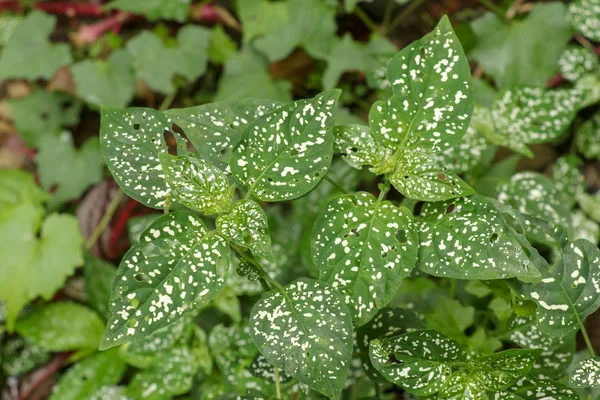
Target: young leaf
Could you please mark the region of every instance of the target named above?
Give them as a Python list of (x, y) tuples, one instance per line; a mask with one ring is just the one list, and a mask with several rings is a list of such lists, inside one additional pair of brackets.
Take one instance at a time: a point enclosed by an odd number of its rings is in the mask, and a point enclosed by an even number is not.
[(535, 280), (541, 276), (539, 271), (534, 267), (529, 254), (535, 250), (529, 248), (525, 250), (519, 238), (524, 240), (524, 236), (513, 229), (514, 211), (498, 202), (481, 196), (475, 196), (435, 203), (426, 203), (421, 212), (418, 225), (420, 241), (419, 258), (416, 267), (429, 274), (460, 279), (505, 279), (513, 277), (528, 281)]
[(231, 161), (231, 169), (234, 176), (247, 187), (252, 194), (264, 201), (281, 201), (294, 199), (303, 195), (313, 189), (328, 171), (333, 153), (333, 136), (331, 132), (335, 117), (340, 90), (325, 91), (312, 99), (294, 101), (260, 118), (248, 125), (241, 140), (234, 149)]
[(72, 60), (68, 43), (54, 44), (49, 41), (49, 37), (54, 29), (56, 22), (56, 17), (37, 11), (32, 11), (23, 19), (15, 29), (3, 50), (0, 59), (0, 79), (6, 79), (21, 78), (31, 80), (35, 80), (39, 78), (51, 79), (60, 67), (69, 64)]
[(105, 349), (121, 344), (138, 340), (177, 320), (190, 311), (214, 298), (224, 286), (223, 273), (229, 265), (229, 249), (224, 239), (216, 234), (207, 232), (201, 219), (185, 212), (173, 212), (157, 219), (142, 235), (139, 247), (134, 247), (128, 251), (121, 262), (114, 284), (110, 307), (111, 315), (100, 348)]
[(359, 125), (339, 125), (334, 127), (335, 141), (336, 150), (342, 153), (342, 157), (352, 168), (361, 169), (364, 165), (369, 166), (370, 171), (376, 174), (382, 174), (392, 172), (395, 167), (394, 161), (392, 157), (394, 153), (393, 146), (387, 146), (383, 144), (385, 139), (376, 132), (365, 126)]
[(146, 0), (142, 2), (135, 0), (115, 0), (107, 5), (107, 9), (117, 9), (137, 14), (142, 14), (151, 20), (157, 20), (162, 19), (173, 20), (184, 23), (188, 17), (189, 8), (191, 0), (179, 0), (175, 1), (169, 0)]
[(191, 209), (200, 211), (207, 215), (228, 211), (232, 203), (235, 185), (230, 185), (226, 175), (223, 171), (200, 158), (196, 155), (174, 156), (167, 153), (160, 153), (159, 158), (166, 181), (174, 200)]
[[(103, 108), (100, 131), (100, 145), (104, 159), (112, 175), (121, 188), (131, 197), (147, 206), (155, 208), (163, 208), (170, 189), (165, 180), (165, 176), (158, 155), (168, 153), (168, 149), (164, 135), (165, 131), (170, 132), (171, 124), (165, 115), (155, 110), (143, 108), (130, 108), (126, 110)], [(185, 143), (178, 135), (174, 134), (180, 152), (185, 152)]]
[(598, 59), (596, 55), (586, 48), (582, 47), (571, 46), (564, 51), (558, 61), (561, 73), (564, 78), (570, 81), (576, 81), (588, 73), (592, 72), (598, 65)]
[(585, 158), (594, 160), (600, 160), (600, 112), (598, 112), (581, 125), (576, 128), (576, 132), (574, 142), (576, 148)]
[(265, 294), (253, 307), (250, 319), (252, 339), (270, 364), (283, 370), (296, 379), (331, 399), (339, 397), (348, 373), (352, 356), (352, 334), (353, 330), (350, 315), (341, 295), (325, 283), (304, 278), (287, 285), (283, 292), (274, 290)]
[(397, 290), (402, 279), (408, 276), (415, 266), (418, 247), (418, 234), (414, 228), (413, 217), (408, 209), (396, 207), (388, 201), (379, 201), (371, 193), (359, 192), (332, 199), (322, 210), (314, 223), (312, 251), (314, 263), (319, 270), (319, 279), (330, 284), (335, 289), (342, 294), (349, 309), (355, 326), (361, 326), (370, 320), (377, 312), (391, 301)]
[(222, 25), (218, 24), (213, 27), (210, 40), (208, 51), (209, 60), (214, 64), (223, 64), (232, 56), (237, 52), (237, 44), (226, 32)]
[(446, 400), (450, 399), (455, 400), (487, 400), (488, 398), (483, 382), (478, 380), (469, 374), (469, 371), (461, 370), (452, 374), (444, 383), (438, 395), (437, 399), (442, 400)]
[(89, 59), (74, 64), (71, 68), (77, 94), (89, 104), (119, 108), (124, 108), (129, 104), (133, 97), (135, 90), (135, 77), (133, 71), (132, 59), (126, 51), (122, 49), (118, 49), (112, 53), (106, 61), (102, 60), (97, 60), (93, 61)]
[(438, 392), (452, 374), (451, 363), (466, 361), (467, 356), (456, 342), (435, 331), (429, 330), (423, 330), (408, 333), (381, 341), (377, 340), (371, 341), (369, 352), (371, 361), (376, 370), (391, 382), (400, 386), (408, 392), (420, 396), (427, 396)]
[(480, 383), (485, 390), (496, 392), (504, 390), (510, 387), (531, 370), (536, 359), (538, 358), (542, 351), (538, 349), (512, 349), (490, 355), (477, 358), (468, 362), (466, 367), (469, 371), (470, 379)]
[(529, 376), (521, 379), (509, 389), (494, 394), (493, 400), (538, 400), (542, 399), (563, 400), (578, 400), (581, 398), (573, 390), (558, 382), (549, 379), (539, 380)]
[(203, 159), (224, 170), (229, 167), (229, 160), (232, 149), (240, 141), (243, 131), (249, 123), (281, 106), (282, 103), (270, 100), (248, 99), (244, 100), (233, 100), (202, 105), (188, 108), (172, 109), (165, 112), (168, 117), (183, 130), (187, 137)]
[(600, 41), (600, 3), (596, 0), (576, 0), (570, 4), (567, 15), (572, 25), (585, 36), (594, 41)]
[(56, 352), (75, 350), (91, 350), (97, 347), (101, 337), (104, 326), (103, 321), (95, 312), (88, 308), (72, 302), (56, 302), (44, 306), (25, 318), (18, 321), (16, 325), (16, 330), (19, 334), (42, 348)]
[(120, 381), (126, 367), (125, 364), (119, 357), (116, 350), (110, 350), (108, 351), (95, 354), (77, 363), (64, 374), (53, 390), (49, 400), (75, 400), (86, 399), (104, 386), (116, 384)]
[(573, 369), (569, 381), (569, 385), (574, 388), (599, 387), (600, 385), (600, 357), (591, 357), (578, 362)]
[(440, 298), (432, 314), (426, 314), (427, 328), (439, 332), (460, 343), (465, 341), (465, 330), (474, 323), (475, 308), (471, 306), (465, 307), (457, 300), (452, 300), (448, 298)]

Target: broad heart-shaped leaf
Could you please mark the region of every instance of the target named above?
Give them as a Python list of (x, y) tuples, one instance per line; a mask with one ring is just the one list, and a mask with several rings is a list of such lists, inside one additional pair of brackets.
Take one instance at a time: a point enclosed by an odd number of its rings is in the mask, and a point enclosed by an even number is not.
[(494, 393), (493, 400), (539, 400), (543, 399), (562, 400), (579, 400), (580, 398), (578, 394), (567, 386), (553, 380), (547, 379), (540, 380), (528, 376), (521, 379), (514, 385), (505, 391)]
[(481, 110), (482, 115), (475, 122), (473, 127), (483, 133), (486, 138), (492, 143), (507, 147), (529, 157), (534, 155), (525, 145), (549, 142), (559, 137), (571, 123), (580, 105), (582, 98), (582, 91), (578, 89), (560, 89), (548, 91), (541, 88), (522, 87), (518, 89), (508, 90), (501, 94), (489, 110), (485, 109)]
[(95, 354), (77, 363), (64, 374), (56, 386), (53, 390), (49, 400), (75, 400), (86, 399), (105, 385), (113, 385), (118, 383), (121, 379), (126, 367), (124, 362), (119, 358), (117, 350), (113, 350), (108, 351)]
[(140, 371), (134, 376), (127, 389), (126, 394), (134, 399), (163, 400), (167, 400), (185, 393), (191, 389), (194, 376), (198, 368), (197, 361), (189, 348), (180, 346), (168, 350), (161, 353), (155, 363), (150, 368)]
[[(144, 108), (132, 108), (121, 110), (103, 108), (101, 114), (100, 143), (103, 157), (112, 175), (123, 191), (136, 200), (147, 206), (155, 208), (164, 208), (165, 200), (169, 194), (169, 187), (165, 180), (165, 176), (158, 155), (168, 153), (168, 147), (164, 136), (165, 132), (170, 132), (171, 123), (165, 115), (152, 109)], [(180, 153), (185, 153), (185, 143), (178, 134), (174, 134)]]
[(460, 348), (456, 342), (433, 330), (419, 330), (386, 339), (382, 341), (378, 340), (371, 341), (369, 352), (371, 361), (376, 370), (391, 382), (402, 387), (405, 391), (421, 396), (427, 396), (438, 392), (452, 373), (451, 363), (466, 362), (467, 354)]
[(49, 39), (56, 23), (56, 17), (37, 11), (32, 11), (23, 19), (15, 29), (3, 50), (0, 59), (0, 79), (22, 78), (30, 80), (34, 80), (39, 78), (50, 79), (60, 67), (69, 64), (72, 60), (68, 44), (52, 44)]
[(495, 13), (489, 12), (471, 23), (471, 27), (476, 37), (476, 45), (470, 53), (470, 57), (481, 64), (486, 73), (493, 77), (495, 82), (500, 89), (527, 86), (545, 87), (548, 79), (558, 72), (557, 60), (574, 34), (566, 18), (566, 6), (559, 1), (544, 3), (537, 3), (530, 13), (522, 20), (514, 20), (507, 24), (503, 18), (499, 18)]
[(592, 357), (579, 361), (574, 367), (571, 373), (569, 381), (569, 385), (574, 388), (600, 387), (600, 357)]
[(418, 224), (420, 241), (419, 255), (417, 267), (428, 274), (459, 279), (504, 279), (515, 277), (527, 281), (535, 281), (541, 277), (541, 273), (534, 266), (530, 254), (535, 250), (527, 243), (528, 249), (524, 249), (524, 235), (513, 228), (514, 210), (486, 197), (475, 195), (470, 197), (434, 203), (426, 203), (421, 212)]
[(397, 207), (388, 201), (379, 201), (371, 193), (359, 192), (352, 195), (345, 195), (331, 200), (321, 211), (314, 223), (312, 251), (314, 263), (319, 270), (319, 279), (328, 283), (342, 295), (351, 313), (355, 326), (360, 326), (371, 320), (378, 310), (384, 307), (391, 301), (397, 290), (402, 279), (408, 276), (415, 266), (418, 248), (418, 233), (414, 226), (412, 213), (404, 207)]
[(129, 104), (133, 97), (135, 90), (135, 77), (133, 71), (132, 59), (125, 50), (120, 49), (113, 52), (106, 61), (100, 60), (93, 61), (88, 59), (80, 62), (70, 67), (78, 96), (84, 99), (89, 104), (119, 108), (124, 108)]
[(250, 331), (254, 342), (270, 364), (283, 370), (296, 379), (329, 398), (338, 398), (345, 383), (352, 356), (352, 336), (353, 330), (350, 314), (341, 296), (328, 284), (306, 278), (302, 278), (286, 286), (283, 292), (275, 290), (266, 293), (253, 307), (250, 319)]
[(239, 141), (246, 126), (256, 119), (280, 107), (283, 103), (271, 100), (253, 99), (241, 99), (207, 104), (193, 107), (167, 110), (165, 114), (178, 126), (182, 129), (192, 144), (203, 159), (224, 170), (229, 167), (229, 160), (232, 149)]
[(568, 11), (568, 17), (574, 27), (585, 36), (594, 41), (600, 41), (600, 2), (597, 0), (576, 0), (570, 4)]
[(305, 194), (314, 188), (329, 169), (333, 153), (333, 137), (332, 132), (340, 90), (336, 89), (321, 93), (312, 99), (295, 101), (257, 119), (246, 128), (242, 139), (234, 149), (231, 159), (231, 169), (234, 176), (247, 187), (252, 194), (264, 201), (281, 201), (294, 199)]
[(151, 20), (165, 19), (170, 20), (174, 20), (180, 22), (185, 22), (188, 17), (189, 7), (191, 0), (146, 0), (142, 2), (135, 0), (115, 0), (107, 5), (107, 9), (117, 9), (138, 14), (142, 14)]
[(446, 400), (450, 399), (455, 400), (487, 400), (488, 398), (483, 382), (470, 375), (468, 371), (460, 370), (451, 375), (444, 383), (437, 397), (440, 400)]
[[(542, 174), (534, 172), (521, 172), (512, 176), (509, 182), (502, 185), (498, 196), (498, 200), (524, 214), (543, 219), (564, 228), (565, 230), (569, 231), (571, 227), (571, 217), (570, 204), (565, 199), (561, 192), (552, 181)], [(527, 233), (532, 241), (539, 243), (547, 243), (552, 240), (547, 237), (545, 232), (540, 228), (533, 225)]]
[(538, 327), (544, 332), (553, 336), (563, 336), (576, 331), (580, 328), (583, 320), (600, 307), (600, 251), (597, 246), (583, 239), (579, 239), (573, 242), (567, 242), (562, 249), (560, 257), (547, 271), (542, 271), (543, 279), (530, 290), (529, 297), (538, 303), (537, 315)]
[(237, 245), (250, 249), (255, 256), (273, 261), (273, 255), (271, 251), (271, 240), (267, 218), (266, 214), (259, 204), (251, 200), (240, 200), (234, 204), (229, 214), (220, 215), (217, 219), (216, 226), (219, 233), (228, 240)]
[(564, 78), (570, 81), (576, 81), (586, 74), (592, 72), (598, 65), (598, 58), (596, 54), (583, 47), (569, 46), (562, 54), (558, 61), (558, 64), (560, 68), (561, 74)]
[(369, 354), (369, 348), (370, 342), (376, 339), (382, 340), (417, 329), (424, 329), (425, 326), (423, 318), (410, 309), (390, 308), (382, 308), (373, 318), (372, 320), (357, 329), (356, 334), (356, 340), (358, 344), (362, 366), (368, 377), (376, 382), (383, 383), (388, 381), (372, 366)]
[(229, 249), (224, 239), (216, 234), (207, 232), (203, 222), (197, 217), (186, 212), (179, 211), (164, 215), (156, 220), (141, 236), (140, 245), (129, 250), (122, 260), (114, 283), (110, 306), (111, 314), (100, 348), (105, 349), (129, 342), (139, 340), (157, 330), (168, 325), (180, 318), (186, 313), (214, 298), (224, 286), (223, 273), (229, 265)]
[(200, 158), (196, 154), (180, 156), (173, 156), (167, 153), (160, 153), (159, 159), (173, 199), (191, 209), (201, 211), (208, 215), (228, 211), (232, 203), (235, 185), (230, 185), (226, 175), (223, 171)]
[(529, 373), (532, 368), (535, 361), (543, 351), (539, 349), (512, 349), (501, 352), (477, 358), (467, 362), (467, 368), (471, 379), (480, 383), (484, 389), (495, 392), (507, 389), (514, 384), (521, 378)]
[(70, 302), (56, 302), (44, 306), (25, 318), (18, 321), (16, 325), (16, 330), (19, 334), (42, 348), (56, 352), (75, 350), (91, 350), (97, 347), (101, 337), (103, 328), (103, 321), (94, 311), (84, 306)]
[(202, 75), (206, 70), (208, 59), (207, 53), (210, 37), (210, 30), (194, 25), (185, 25), (178, 33), (176, 47), (166, 47), (161, 38), (157, 35), (149, 31), (144, 31), (127, 43), (127, 49), (133, 58), (136, 71), (139, 78), (143, 80), (154, 90), (168, 95), (174, 91), (173, 78), (177, 75), (181, 75), (189, 81), (193, 81)]

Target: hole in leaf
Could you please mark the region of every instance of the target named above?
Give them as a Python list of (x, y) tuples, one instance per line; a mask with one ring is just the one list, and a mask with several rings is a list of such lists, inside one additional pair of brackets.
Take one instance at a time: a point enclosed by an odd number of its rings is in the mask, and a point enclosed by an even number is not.
[(395, 235), (398, 242), (402, 243), (406, 243), (408, 238), (407, 239), (407, 234), (406, 230), (398, 230)]
[(247, 231), (246, 230), (243, 234), (243, 240), (246, 244), (250, 244), (252, 240), (252, 235)]
[(141, 126), (140, 125), (139, 123), (135, 123), (133, 126), (134, 131), (135, 130), (139, 130)]
[(396, 364), (401, 364), (402, 362), (397, 359), (394, 353), (389, 353), (391, 354), (388, 354), (389, 361)]
[(298, 150), (297, 150), (294, 148), (293, 147), (290, 151), (290, 155), (292, 156), (296, 156), (298, 154)]
[(455, 204), (450, 204), (447, 208), (445, 212), (447, 214), (451, 213), (453, 212), (455, 208)]
[(382, 259), (386, 259), (388, 257), (388, 253), (387, 252), (383, 252), (381, 255)]
[(316, 172), (314, 176), (315, 178), (319, 178), (320, 177), (320, 173), (318, 172)]
[(359, 150), (355, 147), (351, 147), (353, 148), (350, 148), (350, 151), (354, 153), (358, 151)]
[(446, 179), (446, 175), (442, 173), (438, 174), (438, 179), (442, 181), (445, 181)]
[(267, 177), (267, 181), (270, 182), (274, 181), (273, 180), (273, 178), (271, 177)]
[(498, 234), (494, 233), (490, 236), (490, 238), (489, 239), (491, 243), (495, 243), (498, 239)]
[(129, 319), (126, 324), (128, 328), (133, 328), (136, 324), (136, 320), (134, 319)]
[(360, 237), (360, 232), (358, 232), (356, 228), (353, 228), (351, 231), (352, 234), (357, 237)]
[(138, 282), (142, 282), (151, 283), (151, 279), (147, 274), (143, 273), (138, 273), (133, 276), (133, 278)]

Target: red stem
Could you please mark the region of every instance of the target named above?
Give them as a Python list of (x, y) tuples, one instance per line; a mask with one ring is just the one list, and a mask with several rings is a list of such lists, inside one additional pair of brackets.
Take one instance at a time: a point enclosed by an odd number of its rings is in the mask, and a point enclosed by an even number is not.
[(127, 203), (123, 209), (119, 214), (114, 224), (113, 225), (108, 248), (111, 253), (116, 251), (116, 247), (118, 240), (126, 226), (127, 222), (132, 215), (135, 209), (139, 203), (135, 199), (130, 199)]
[(69, 358), (72, 352), (66, 352), (64, 353), (60, 353), (55, 355), (53, 359), (45, 366), (46, 368), (43, 374), (36, 379), (30, 386), (27, 391), (19, 395), (19, 400), (25, 400), (30, 397), (33, 392), (39, 387), (49, 378), (61, 368), (64, 361)]
[(89, 44), (93, 43), (106, 32), (112, 29), (117, 29), (134, 18), (135, 16), (132, 14), (124, 12), (119, 12), (103, 20), (93, 24), (82, 26), (75, 35), (76, 41), (80, 44)]
[[(71, 17), (78, 16), (98, 17), (104, 14), (101, 6), (99, 5), (77, 3), (59, 2), (43, 2), (34, 4), (34, 8), (53, 14), (66, 15)], [(14, 1), (0, 1), (0, 10), (12, 10), (17, 11), (22, 9), (18, 1)]]

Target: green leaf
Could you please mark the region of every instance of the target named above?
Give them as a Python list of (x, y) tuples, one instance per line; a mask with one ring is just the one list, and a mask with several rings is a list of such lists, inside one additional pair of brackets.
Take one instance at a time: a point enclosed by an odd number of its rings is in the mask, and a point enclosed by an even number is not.
[(18, 336), (15, 336), (3, 342), (3, 346), (0, 350), (0, 366), (5, 375), (14, 377), (23, 375), (34, 368), (47, 362), (50, 358), (50, 353), (38, 346)]
[(504, 390), (510, 387), (531, 370), (536, 359), (538, 358), (542, 351), (537, 349), (512, 349), (490, 355), (481, 357), (468, 361), (467, 366), (471, 380), (479, 382), (484, 389), (496, 392)]
[(418, 234), (415, 229), (412, 215), (408, 209), (396, 207), (388, 201), (378, 201), (371, 193), (359, 192), (352, 195), (347, 195), (332, 199), (322, 210), (314, 223), (312, 253), (314, 262), (319, 271), (319, 280), (329, 283), (335, 289), (342, 294), (356, 327), (363, 325), (373, 318), (377, 311), (386, 306), (393, 298), (402, 279), (408, 276), (415, 266), (418, 248)]
[(578, 400), (581, 398), (575, 392), (566, 386), (558, 382), (548, 379), (540, 380), (529, 377), (524, 377), (508, 390), (494, 394), (494, 400), (537, 400), (547, 398), (555, 400)]
[(113, 288), (110, 307), (111, 315), (100, 348), (105, 349), (121, 344), (139, 340), (157, 330), (181, 318), (184, 314), (209, 301), (217, 295), (224, 285), (223, 273), (229, 264), (229, 249), (224, 239), (216, 234), (208, 233), (202, 221), (197, 217), (185, 212), (173, 212), (157, 219), (142, 235), (139, 246), (129, 250), (121, 262)]
[(576, 127), (576, 132), (574, 142), (575, 146), (580, 153), (584, 155), (585, 158), (590, 159), (600, 160), (600, 112), (597, 112), (590, 118), (580, 126)]
[(54, 208), (70, 200), (79, 198), (85, 190), (102, 180), (104, 165), (97, 138), (89, 138), (78, 150), (74, 147), (72, 134), (65, 131), (58, 136), (46, 135), (41, 138), (39, 144), (40, 149), (36, 159), (37, 163), (40, 183), (42, 187), (49, 191), (54, 189), (48, 204), (49, 208)]
[(109, 304), (112, 287), (117, 270), (112, 264), (88, 254), (85, 259), (84, 273), (85, 289), (90, 307), (96, 310), (106, 321), (110, 317)]
[(126, 51), (122, 49), (118, 49), (112, 53), (106, 61), (102, 60), (93, 60), (88, 59), (75, 64), (71, 68), (77, 94), (89, 104), (93, 104), (97, 106), (106, 106), (120, 108), (126, 107), (132, 99), (135, 91), (135, 77), (133, 71), (132, 59)]
[(332, 398), (339, 397), (348, 373), (352, 356), (352, 334), (353, 330), (349, 311), (345, 305), (342, 296), (325, 283), (303, 278), (290, 284), (281, 292), (274, 290), (265, 294), (253, 307), (250, 319), (251, 333), (253, 340), (269, 363), (278, 368), (282, 368), (286, 373), (320, 393)]
[(244, 43), (251, 43), (255, 48), (268, 57), (270, 61), (280, 60), (288, 56), (297, 47), (303, 47), (308, 54), (316, 58), (322, 59), (326, 58), (333, 44), (336, 29), (335, 18), (335, 7), (321, 0), (288, 0), (277, 2), (272, 2), (265, 0), (243, 0), (237, 2), (237, 9), (243, 28), (244, 35), (243, 39)]
[(585, 36), (594, 41), (600, 41), (600, 3), (596, 0), (576, 0), (569, 5), (567, 16), (573, 26)]
[(125, 363), (119, 358), (116, 350), (107, 351), (95, 354), (77, 363), (64, 374), (53, 390), (49, 400), (75, 400), (86, 399), (104, 386), (116, 384), (120, 381), (122, 376), (125, 371)]
[(140, 238), (143, 232), (158, 218), (163, 214), (152, 213), (151, 214), (147, 214), (137, 217), (130, 218), (127, 222), (128, 235), (132, 246), (138, 246), (140, 243)]
[(229, 57), (225, 64), (223, 74), (220, 79), (218, 84), (218, 88), (214, 101), (234, 100), (254, 98), (261, 98), (287, 102), (291, 101), (291, 83), (284, 80), (279, 80), (275, 81), (269, 73), (267, 60), (249, 47), (245, 47), (238, 53)]
[(167, 400), (177, 395), (183, 394), (187, 392), (191, 389), (194, 376), (198, 368), (197, 362), (189, 349), (185, 347), (176, 347), (161, 353), (154, 365), (147, 369), (139, 372), (134, 376), (126, 391), (126, 395), (136, 399), (140, 398), (154, 400)]
[(325, 91), (312, 99), (294, 101), (260, 118), (248, 125), (241, 140), (234, 149), (231, 161), (231, 169), (234, 176), (248, 188), (250, 192), (262, 201), (281, 201), (295, 199), (305, 194), (314, 188), (328, 171), (333, 153), (333, 136), (331, 132), (333, 126), (340, 90)]
[(458, 371), (451, 375), (444, 383), (437, 398), (441, 400), (451, 399), (456, 400), (484, 400), (488, 399), (487, 394), (482, 382), (481, 382), (474, 377), (470, 375), (468, 371), (461, 370), (463, 371)]
[(561, 73), (564, 78), (570, 81), (576, 81), (586, 74), (592, 72), (598, 65), (598, 59), (596, 55), (589, 50), (583, 47), (569, 46), (562, 54), (558, 61)]
[(165, 113), (176, 125), (180, 127), (202, 158), (223, 170), (227, 170), (232, 149), (241, 139), (242, 133), (247, 126), (258, 118), (273, 111), (284, 104), (270, 100), (247, 99), (245, 100), (234, 100), (207, 104), (194, 107), (167, 110)]
[[(436, 160), (439, 165), (444, 165), (447, 170), (457, 173), (463, 173), (471, 170), (481, 163), (485, 155), (490, 151), (491, 145), (483, 135), (471, 126), (470, 126), (463, 137), (461, 142), (457, 145), (449, 149), (442, 153), (436, 155)], [(473, 112), (472, 122), (476, 117), (477, 112)]]
[[(171, 130), (171, 123), (165, 115), (157, 111), (147, 108), (132, 108), (121, 110), (103, 108), (101, 113), (100, 142), (103, 157), (113, 177), (126, 194), (145, 205), (154, 208), (163, 208), (170, 190), (165, 178), (159, 158), (159, 154), (168, 154), (168, 148), (164, 135)], [(185, 142), (178, 134), (174, 133), (179, 153), (185, 153)]]
[(79, 114), (81, 110), (81, 103), (64, 94), (40, 90), (36, 90), (31, 94), (23, 98), (9, 100), (8, 104), (11, 110), (14, 121), (15, 127), (28, 146), (34, 147), (38, 147), (43, 138), (51, 134), (57, 134), (65, 126), (76, 125), (79, 121)]
[(557, 159), (552, 166), (552, 175), (556, 188), (563, 194), (563, 198), (567, 199), (570, 206), (573, 206), (576, 202), (579, 195), (585, 191), (586, 185), (585, 179), (582, 173), (579, 169), (583, 163), (577, 156), (571, 155), (566, 155)]
[(14, 30), (3, 50), (0, 59), (0, 79), (8, 79), (21, 78), (31, 80), (40, 78), (51, 79), (60, 67), (69, 64), (72, 60), (68, 44), (54, 44), (50, 42), (49, 37), (54, 29), (57, 18), (38, 11), (32, 11), (24, 18)]
[(369, 170), (376, 174), (380, 174), (392, 172), (395, 167), (393, 157), (394, 153), (393, 146), (389, 146), (384, 145), (385, 139), (376, 132), (368, 127), (360, 125), (339, 125), (334, 127), (335, 141), (335, 146), (336, 150), (342, 153), (342, 157), (352, 168), (361, 169), (364, 165), (369, 166)]
[(522, 280), (529, 281), (540, 278), (540, 273), (533, 265), (529, 255), (533, 250), (523, 248), (524, 235), (516, 231), (512, 226), (514, 218), (513, 210), (493, 200), (477, 195), (471, 197), (435, 203), (426, 203), (421, 212), (419, 226), (420, 243), (418, 268), (431, 275), (448, 277), (458, 279), (506, 279), (510, 277), (516, 277)]
[(254, 256), (270, 260), (274, 259), (271, 250), (271, 240), (267, 218), (266, 214), (259, 204), (251, 200), (240, 200), (234, 204), (229, 214), (220, 215), (216, 221), (217, 231), (225, 238), (232, 243), (239, 246), (250, 249)]
[(569, 385), (574, 388), (599, 387), (600, 385), (600, 357), (592, 357), (579, 361), (574, 367), (571, 373), (569, 381)]
[(167, 153), (159, 153), (159, 159), (171, 194), (174, 200), (191, 209), (203, 212), (206, 215), (225, 212), (229, 210), (233, 199), (235, 185), (230, 185), (226, 175), (223, 171), (200, 158), (195, 155), (183, 156), (173, 156)]
[(212, 30), (208, 51), (208, 56), (210, 61), (215, 64), (223, 64), (232, 56), (237, 52), (237, 44), (226, 32), (221, 24), (217, 24)]
[(177, 75), (181, 75), (190, 82), (194, 81), (206, 71), (208, 59), (207, 52), (210, 39), (210, 31), (203, 27), (192, 25), (187, 25), (178, 31), (177, 40), (177, 45), (173, 47), (166, 47), (159, 36), (149, 31), (144, 31), (128, 42), (126, 47), (133, 59), (137, 76), (148, 84), (152, 90), (165, 94), (170, 94), (174, 91), (173, 78)]
[(88, 400), (132, 400), (125, 395), (125, 388), (121, 386), (103, 386), (91, 395)]
[[(261, 353), (255, 357), (250, 368), (250, 372), (255, 376), (263, 379), (268, 382), (275, 383), (276, 379), (274, 368), (266, 359)], [(284, 372), (286, 371), (278, 371), (279, 376), (277, 378), (280, 383), (285, 383), (291, 380), (293, 378)]]
[(105, 7), (108, 9), (116, 9), (137, 14), (142, 14), (151, 20), (165, 19), (170, 20), (174, 20), (178, 22), (185, 22), (188, 17), (188, 12), (191, 0), (179, 0), (175, 1), (169, 0), (146, 0), (142, 2), (135, 0), (114, 0)]
[(19, 334), (40, 347), (55, 352), (74, 350), (91, 350), (97, 347), (101, 337), (104, 325), (101, 319), (95, 312), (88, 308), (72, 302), (55, 302), (42, 307), (25, 318), (18, 321), (16, 325), (16, 330)]
[(408, 392), (421, 396), (427, 396), (438, 392), (448, 379), (452, 372), (451, 363), (466, 361), (467, 356), (457, 343), (436, 331), (425, 330), (411, 332), (380, 341), (376, 340), (371, 342), (369, 351), (372, 364), (383, 376), (391, 382), (400, 386)]
[(427, 328), (439, 332), (460, 343), (466, 340), (464, 331), (474, 323), (474, 317), (475, 311), (474, 307), (464, 307), (456, 300), (451, 300), (447, 298), (440, 298), (433, 313), (426, 315)]
[(552, 2), (545, 4), (537, 4), (523, 21), (513, 21), (509, 24), (494, 14), (490, 12), (472, 22), (471, 26), (477, 38), (477, 42), (470, 55), (473, 59), (482, 65), (484, 70), (493, 78), (500, 89), (506, 89), (515, 87), (526, 86), (545, 87), (548, 79), (558, 72), (557, 61), (568, 43), (572, 36), (572, 30), (566, 18), (566, 6), (559, 2)]
[(22, 203), (29, 202), (39, 207), (48, 200), (49, 195), (37, 185), (32, 174), (23, 170), (3, 169), (0, 172), (0, 210), (2, 210), (21, 205)]
[(8, 14), (4, 13), (0, 19), (0, 46), (5, 46), (14, 32), (16, 28), (22, 20), (22, 16)]

